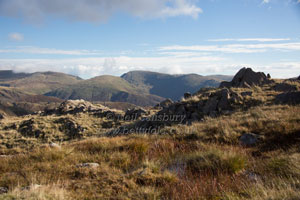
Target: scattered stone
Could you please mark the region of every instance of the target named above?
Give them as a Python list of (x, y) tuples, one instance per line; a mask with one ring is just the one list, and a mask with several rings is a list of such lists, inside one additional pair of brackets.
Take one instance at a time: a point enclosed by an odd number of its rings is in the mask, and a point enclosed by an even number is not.
[(80, 163), (82, 164), (78, 164), (77, 167), (80, 168), (87, 168), (94, 169), (99, 167), (100, 165), (97, 163)]
[(247, 171), (246, 171), (242, 174), (245, 176), (252, 182), (257, 183), (262, 181), (261, 176), (253, 172)]
[(192, 97), (192, 94), (188, 92), (184, 94), (184, 99), (188, 99)]
[(49, 144), (49, 147), (55, 149), (61, 149), (61, 146), (53, 142)]
[(4, 114), (0, 113), (0, 120), (4, 119), (5, 118)]
[(284, 93), (280, 94), (275, 97), (275, 101), (276, 103), (287, 104), (294, 104), (292, 105), (299, 104), (300, 102), (300, 92), (287, 92), (289, 93)]
[(261, 85), (273, 82), (273, 81), (268, 78), (263, 72), (255, 72), (250, 68), (242, 68), (234, 77), (232, 81), (230, 82), (222, 82), (220, 85), (221, 89), (223, 87), (236, 87), (249, 88), (253, 86), (261, 86)]
[(4, 187), (0, 187), (0, 194), (4, 194), (8, 193), (8, 188)]
[(246, 146), (255, 146), (259, 141), (261, 137), (259, 135), (252, 133), (245, 133), (247, 134), (243, 134), (240, 138), (239, 140), (240, 140), (241, 145)]

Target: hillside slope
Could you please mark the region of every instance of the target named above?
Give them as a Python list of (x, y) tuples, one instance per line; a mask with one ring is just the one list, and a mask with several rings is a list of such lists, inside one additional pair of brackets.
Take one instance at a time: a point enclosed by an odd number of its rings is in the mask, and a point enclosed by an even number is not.
[(218, 87), (220, 83), (225, 80), (230, 80), (233, 78), (230, 76), (203, 76), (195, 74), (177, 75), (172, 75), (153, 72), (143, 71), (134, 71), (123, 74), (121, 77), (122, 78), (130, 83), (135, 85), (138, 87), (143, 88), (146, 92), (166, 98), (170, 98), (173, 100), (179, 100), (185, 92), (189, 92), (193, 93), (204, 87)]
[(97, 77), (87, 80), (85, 80), (73, 85), (60, 88), (45, 94), (47, 96), (52, 96), (57, 97), (63, 99), (82, 99), (90, 101), (102, 101), (123, 102), (127, 102), (142, 106), (149, 106), (158, 103), (164, 99), (158, 96), (152, 95), (146, 93), (141, 89), (132, 85), (126, 81), (118, 77), (105, 75)]
[(29, 74), (23, 73), (14, 73), (13, 71), (7, 70), (3, 70), (5, 71), (0, 71), (0, 84), (1, 86), (12, 87), (17, 88), (23, 91), (34, 94), (43, 94), (49, 92), (53, 90), (67, 85), (71, 85), (79, 82), (82, 80), (78, 77), (62, 73), (54, 72), (45, 72), (27, 73)]
[(17, 89), (13, 88), (4, 87), (0, 87), (0, 113), (6, 115), (10, 115), (12, 116), (17, 115), (17, 116), (29, 114), (42, 110), (47, 107), (54, 107), (58, 105), (58, 104), (62, 102), (63, 101), (59, 99), (54, 97), (49, 97), (42, 95), (34, 95), (25, 93)]

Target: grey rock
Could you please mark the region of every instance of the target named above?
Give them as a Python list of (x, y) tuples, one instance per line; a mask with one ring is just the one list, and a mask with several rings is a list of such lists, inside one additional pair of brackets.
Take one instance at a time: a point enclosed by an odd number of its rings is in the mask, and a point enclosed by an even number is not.
[(52, 143), (49, 144), (49, 147), (55, 149), (61, 149), (61, 146), (57, 144), (52, 142)]
[(125, 114), (125, 117), (129, 117), (133, 119), (134, 118), (138, 119), (139, 118), (143, 116), (141, 115), (147, 114), (147, 111), (141, 108), (135, 108), (131, 109), (128, 109)]
[(263, 72), (255, 72), (250, 68), (242, 68), (234, 77), (232, 81), (230, 82), (222, 82), (220, 85), (221, 89), (223, 87), (240, 87), (244, 88), (247, 87), (258, 86), (269, 83), (274, 82), (268, 78)]
[(82, 164), (78, 164), (77, 167), (80, 168), (87, 168), (94, 169), (99, 167), (100, 165), (97, 163), (80, 163)]
[(207, 101), (204, 107), (203, 108), (203, 113), (206, 115), (211, 115), (209, 114), (215, 111), (216, 111), (218, 104), (218, 98), (219, 97), (215, 96), (211, 98), (207, 100)]
[(246, 146), (255, 146), (259, 141), (261, 137), (259, 135), (252, 133), (245, 133), (247, 134), (243, 134), (240, 138), (239, 140), (240, 140), (241, 145)]
[(174, 103), (172, 100), (168, 98), (169, 99), (167, 99), (163, 101), (159, 104), (160, 107), (165, 108), (169, 107), (170, 105)]
[(0, 187), (0, 194), (3, 194), (8, 193), (8, 188), (4, 187)]

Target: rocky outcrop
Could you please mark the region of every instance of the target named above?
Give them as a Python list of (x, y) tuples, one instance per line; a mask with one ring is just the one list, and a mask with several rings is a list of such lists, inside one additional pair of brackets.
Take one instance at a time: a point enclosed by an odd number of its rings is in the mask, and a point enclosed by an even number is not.
[(147, 111), (141, 108), (134, 108), (132, 109), (128, 109), (125, 114), (124, 118), (137, 119), (141, 117), (143, 117), (141, 116), (147, 114)]
[(192, 97), (192, 94), (189, 92), (188, 92), (184, 94), (184, 99), (188, 99)]
[(28, 119), (30, 120), (26, 120), (21, 123), (18, 129), (19, 132), (25, 137), (33, 137), (38, 138), (44, 135), (44, 133), (37, 127), (36, 127), (34, 119)]
[(83, 135), (83, 133), (86, 129), (80, 125), (74, 120), (68, 117), (64, 117), (66, 118), (61, 118), (55, 121), (55, 123), (57, 123), (61, 125), (59, 129), (60, 129), (60, 131), (65, 133), (70, 139), (79, 138), (81, 138)]
[(242, 87), (242, 88), (255, 86), (259, 86), (273, 82), (270, 78), (269, 78), (262, 72), (255, 72), (250, 68), (242, 68), (234, 77), (232, 81), (230, 82), (222, 82), (220, 85), (221, 89), (223, 87)]
[(275, 97), (275, 101), (276, 103), (285, 104), (300, 104), (300, 91), (296, 92), (289, 92), (280, 94)]
[(261, 140), (261, 136), (253, 133), (245, 133), (247, 134), (243, 134), (240, 138), (239, 140), (240, 140), (241, 145), (246, 146), (254, 146)]
[(210, 91), (202, 93), (202, 97), (206, 97), (201, 100), (197, 101), (187, 101), (177, 102), (172, 104), (168, 107), (158, 112), (157, 115), (160, 116), (166, 115), (171, 116), (176, 116), (181, 123), (180, 116), (184, 116), (184, 120), (182, 122), (201, 120), (205, 116), (216, 116), (223, 113), (229, 113), (234, 109), (233, 105), (235, 104), (242, 103), (243, 97), (236, 93), (226, 88), (225, 88), (212, 92)]
[(279, 83), (275, 85), (275, 87), (274, 85), (272, 89), (279, 92), (288, 92), (297, 91), (298, 89), (299, 88), (295, 85), (293, 85), (286, 83)]
[(174, 103), (171, 99), (167, 98), (169, 99), (166, 99), (160, 103), (155, 106), (155, 108), (166, 108), (172, 104)]
[(109, 110), (110, 109), (106, 107), (101, 105), (95, 105), (87, 101), (81, 100), (68, 100), (60, 104), (60, 106), (54, 109), (46, 110), (44, 111), (44, 115), (48, 115), (55, 114), (59, 115), (72, 114), (82, 113), (91, 112), (97, 112), (107, 110)]
[(4, 114), (1, 114), (0, 112), (0, 120), (1, 120), (5, 118)]

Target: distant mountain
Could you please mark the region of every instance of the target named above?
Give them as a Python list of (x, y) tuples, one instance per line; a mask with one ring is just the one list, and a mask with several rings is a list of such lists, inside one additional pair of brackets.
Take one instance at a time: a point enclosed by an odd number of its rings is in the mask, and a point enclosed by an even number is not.
[(185, 92), (189, 92), (194, 93), (200, 89), (204, 87), (218, 87), (222, 81), (230, 81), (232, 78), (232, 76), (225, 76), (221, 75), (211, 76), (203, 76), (195, 74), (177, 75), (172, 75), (153, 72), (145, 71), (134, 71), (123, 74), (121, 77), (125, 80), (148, 93), (166, 98), (170, 98), (174, 100), (178, 100), (182, 97)]
[(90, 79), (81, 81), (78, 83), (60, 88), (52, 91), (45, 94), (47, 96), (53, 96), (62, 99), (83, 99), (89, 101), (99, 101), (126, 102), (142, 106), (151, 106), (162, 101), (164, 98), (154, 95), (145, 92), (145, 90), (135, 86), (131, 84), (125, 80), (119, 77), (111, 76), (105, 75), (107, 76), (100, 76)]
[(42, 95), (36, 95), (28, 94), (23, 92), (18, 89), (5, 87), (0, 87), (0, 114), (6, 113), (4, 114), (9, 115), (13, 115), (11, 116), (18, 115), (16, 116), (29, 114), (42, 110), (47, 107), (54, 107), (61, 103), (62, 101), (63, 100), (53, 97), (49, 97)]
[(62, 73), (54, 72), (47, 72), (27, 73), (29, 74), (23, 73), (14, 73), (13, 71), (9, 70), (3, 70), (1, 71), (0, 72), (0, 86), (12, 87), (20, 89), (23, 91), (34, 94), (43, 94), (51, 91), (58, 88), (63, 87), (67, 85), (71, 85), (79, 82), (83, 80), (78, 77)]

